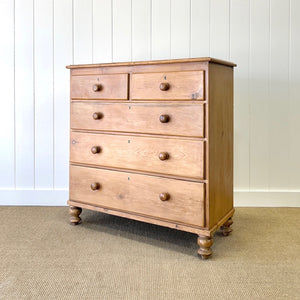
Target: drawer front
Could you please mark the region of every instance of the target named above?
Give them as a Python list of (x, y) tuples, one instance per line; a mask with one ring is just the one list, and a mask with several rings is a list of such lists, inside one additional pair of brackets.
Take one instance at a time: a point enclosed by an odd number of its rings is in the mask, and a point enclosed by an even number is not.
[(181, 104), (179, 105), (144, 103), (133, 103), (129, 104), (113, 103), (87, 103), (73, 102), (71, 105), (71, 128), (76, 129), (82, 129), (106, 131), (114, 131), (144, 133), (187, 136), (204, 137), (204, 104), (194, 105)]
[(204, 71), (185, 71), (183, 72), (150, 73), (138, 73), (132, 74), (132, 89), (131, 93), (132, 99), (138, 100), (143, 99), (147, 99), (151, 100), (155, 99), (162, 100), (204, 100)]
[(203, 207), (204, 197), (204, 183), (190, 182), (144, 175), (121, 172), (92, 168), (75, 166), (70, 166), (70, 199), (76, 201), (83, 202), (88, 204), (132, 212), (155, 217), (200, 226), (204, 226), (204, 211)]
[(185, 140), (170, 138), (157, 138), (122, 135), (98, 134), (89, 133), (71, 132), (70, 151), (70, 159), (72, 162), (117, 168), (127, 169), (181, 176), (199, 179), (204, 179), (204, 141)]
[(71, 98), (78, 99), (112, 99), (123, 100), (128, 99), (128, 74), (112, 74), (110, 75), (96, 75), (76, 76), (72, 76), (71, 81)]

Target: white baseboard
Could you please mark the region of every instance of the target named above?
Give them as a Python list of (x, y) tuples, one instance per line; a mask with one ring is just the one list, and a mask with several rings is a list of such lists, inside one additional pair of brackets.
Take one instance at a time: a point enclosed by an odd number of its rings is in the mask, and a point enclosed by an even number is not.
[[(68, 189), (58, 189), (54, 190), (50, 189), (20, 189), (16, 190), (12, 189), (0, 189), (0, 205), (24, 206), (65, 206), (68, 199)], [(300, 191), (296, 190), (295, 191), (281, 190), (279, 191), (235, 191), (234, 196), (234, 203), (235, 207), (300, 207)]]
[(267, 191), (256, 190), (252, 191), (234, 191), (234, 203), (236, 207), (300, 207), (300, 190), (289, 190)]
[(0, 190), (0, 205), (13, 206), (63, 206), (67, 205), (67, 201), (69, 196), (68, 193), (68, 189), (55, 189), (57, 190), (49, 189), (24, 189), (12, 190), (14, 189), (8, 190)]

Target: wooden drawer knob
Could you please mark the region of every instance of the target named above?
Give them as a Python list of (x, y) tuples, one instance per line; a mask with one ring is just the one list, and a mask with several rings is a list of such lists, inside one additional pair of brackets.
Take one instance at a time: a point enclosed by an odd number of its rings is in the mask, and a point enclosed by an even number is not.
[(169, 115), (161, 115), (159, 118), (159, 119), (161, 123), (165, 123), (169, 122), (170, 118)]
[(91, 152), (94, 154), (100, 153), (101, 149), (99, 146), (94, 146), (91, 148)]
[(166, 91), (170, 88), (170, 84), (165, 82), (161, 83), (159, 87), (161, 91)]
[(95, 182), (91, 184), (91, 189), (94, 190), (99, 190), (100, 188), (100, 184), (101, 183)]
[(159, 197), (161, 201), (166, 201), (170, 199), (170, 194), (168, 193), (160, 193)]
[(169, 154), (166, 152), (163, 152), (159, 153), (159, 159), (163, 161), (168, 159), (169, 158)]
[(93, 87), (93, 91), (96, 92), (100, 91), (102, 88), (101, 84), (94, 84)]
[(93, 118), (94, 120), (98, 120), (102, 118), (103, 116), (104, 115), (100, 112), (96, 112), (94, 113), (93, 114)]

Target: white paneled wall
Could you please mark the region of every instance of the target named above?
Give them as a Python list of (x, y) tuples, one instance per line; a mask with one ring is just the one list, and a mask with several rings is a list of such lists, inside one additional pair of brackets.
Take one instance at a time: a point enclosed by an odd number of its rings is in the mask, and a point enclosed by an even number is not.
[(68, 196), (69, 71), (64, 68), (69, 64), (178, 58), (210, 56), (235, 62), (239, 65), (235, 70), (235, 199), (236, 205), (273, 206), (300, 206), (300, 22), (300, 1), (295, 0), (80, 0), (0, 0), (0, 67), (1, 99), (0, 122), (0, 204), (19, 204), (56, 205), (65, 204)]

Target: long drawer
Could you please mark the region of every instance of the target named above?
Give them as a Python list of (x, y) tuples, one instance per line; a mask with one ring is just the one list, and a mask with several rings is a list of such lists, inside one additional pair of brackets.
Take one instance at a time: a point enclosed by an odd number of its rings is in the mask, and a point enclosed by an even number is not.
[(125, 135), (99, 134), (75, 132), (71, 132), (70, 139), (70, 158), (71, 162), (119, 168), (152, 172), (200, 179), (204, 179), (204, 142), (200, 140), (149, 137)]
[(72, 102), (71, 107), (71, 128), (76, 129), (81, 129), (107, 131), (112, 131), (131, 132), (157, 134), (187, 136), (204, 137), (204, 104), (193, 105), (183, 104), (179, 104), (175, 105), (162, 103), (158, 104), (152, 103), (132, 103), (128, 104), (114, 103), (94, 103)]
[(131, 97), (136, 100), (144, 99), (179, 100), (204, 100), (204, 71), (199, 70), (199, 71), (166, 72), (164, 73), (136, 73), (132, 74)]
[(97, 75), (72, 76), (71, 81), (71, 98), (78, 99), (111, 99), (124, 100), (128, 99), (128, 74), (100, 74)]
[(130, 173), (105, 170), (93, 168), (74, 166), (70, 166), (70, 200), (77, 201), (93, 205), (137, 213), (188, 224), (204, 226), (204, 211), (203, 206), (205, 185), (202, 183), (191, 182)]

